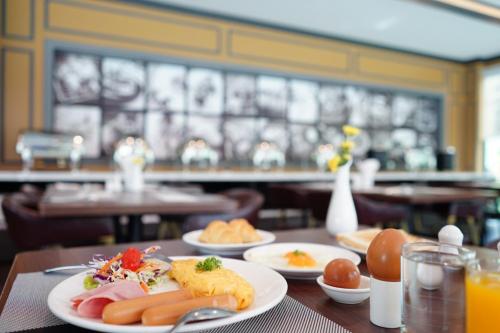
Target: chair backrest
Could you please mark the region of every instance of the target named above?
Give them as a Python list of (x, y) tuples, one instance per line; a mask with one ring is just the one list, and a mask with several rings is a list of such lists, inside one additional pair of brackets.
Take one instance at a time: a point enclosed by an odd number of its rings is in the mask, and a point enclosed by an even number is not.
[(43, 189), (40, 188), (36, 186), (29, 184), (25, 184), (20, 187), (20, 192), (25, 195), (25, 196), (28, 201), (24, 202), (24, 205), (36, 210), (38, 209), (38, 204), (42, 197), (44, 192)]
[(368, 225), (372, 225), (381, 224), (385, 225), (391, 223), (400, 223), (406, 220), (408, 213), (407, 209), (402, 206), (378, 202), (359, 195), (354, 194), (353, 197), (359, 224)]
[[(386, 224), (387, 223), (402, 222), (407, 217), (407, 212), (405, 208), (397, 205), (390, 205), (374, 201), (359, 195), (354, 194), (353, 197), (359, 224), (368, 225), (374, 225), (378, 223)], [(308, 208), (310, 208), (311, 216), (318, 221), (325, 221), (332, 193), (323, 191), (310, 191), (307, 195)]]
[(112, 225), (110, 220), (106, 218), (65, 218), (47, 219), (40, 215), (37, 209), (37, 203), (25, 193), (14, 193), (5, 196), (2, 202), (2, 208), (9, 234), (19, 250), (31, 250), (52, 244), (76, 245), (90, 241), (94, 242), (103, 236), (112, 234)]
[(484, 215), (485, 205), (485, 201), (481, 200), (470, 200), (472, 201), (456, 202), (452, 203), (449, 210), (449, 216), (452, 216), (457, 219), (462, 219), (473, 218), (477, 220), (482, 220)]
[(40, 217), (38, 213), (34, 208), (36, 205), (33, 200), (23, 193), (13, 193), (5, 196), (2, 202), (2, 208), (7, 226), (8, 233), (18, 248), (24, 250), (37, 248), (41, 246), (45, 243), (43, 240), (43, 228), (40, 227)]
[(309, 208), (311, 215), (316, 221), (320, 222), (324, 222), (326, 219), (332, 193), (323, 191), (317, 191), (311, 190), (313, 191), (308, 192), (306, 196), (307, 204), (307, 208)]
[(221, 194), (227, 197), (238, 201), (238, 208), (234, 211), (229, 213), (221, 214), (192, 215), (185, 220), (182, 228), (184, 232), (205, 228), (208, 224), (214, 220), (220, 220), (229, 221), (233, 219), (242, 218), (246, 219), (251, 224), (255, 226), (258, 220), (258, 214), (264, 202), (264, 197), (258, 192), (252, 189), (238, 188), (225, 191), (220, 193)]
[(298, 186), (287, 184), (270, 184), (267, 189), (266, 199), (266, 207), (273, 209), (307, 209), (307, 192), (303, 190)]

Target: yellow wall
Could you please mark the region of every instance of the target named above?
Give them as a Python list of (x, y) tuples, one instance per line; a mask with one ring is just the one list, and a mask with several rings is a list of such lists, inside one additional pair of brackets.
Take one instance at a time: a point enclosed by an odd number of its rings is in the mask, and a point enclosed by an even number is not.
[(475, 100), (476, 90), (474, 70), (464, 64), (396, 52), (241, 23), (171, 11), (118, 1), (68, 0), (3, 0), (5, 11), (0, 17), (5, 21), (5, 30), (0, 38), (2, 74), (2, 113), (0, 131), (3, 150), (0, 157), (4, 165), (18, 161), (14, 148), (17, 133), (26, 127), (43, 128), (44, 41), (51, 40), (151, 54), (187, 58), (216, 63), (232, 64), (299, 74), (397, 87), (440, 93), (445, 96), (444, 138), (445, 144), (457, 147), (459, 169), (470, 170), (475, 168), (476, 130), (473, 126), (477, 120)]

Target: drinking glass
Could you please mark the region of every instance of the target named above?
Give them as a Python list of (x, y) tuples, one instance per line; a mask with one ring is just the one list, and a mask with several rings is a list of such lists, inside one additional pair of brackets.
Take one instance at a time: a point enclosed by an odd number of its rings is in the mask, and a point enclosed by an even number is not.
[(401, 275), (402, 289), (402, 332), (414, 333), (423, 332), (447, 332), (460, 333), (465, 331), (465, 263), (475, 257), (475, 252), (459, 246), (433, 242), (418, 242), (405, 244), (402, 251)]
[(500, 258), (489, 258), (485, 259), (476, 259), (469, 262), (466, 267), (466, 321), (467, 333), (486, 332), (500, 332), (500, 321), (498, 320), (500, 305)]

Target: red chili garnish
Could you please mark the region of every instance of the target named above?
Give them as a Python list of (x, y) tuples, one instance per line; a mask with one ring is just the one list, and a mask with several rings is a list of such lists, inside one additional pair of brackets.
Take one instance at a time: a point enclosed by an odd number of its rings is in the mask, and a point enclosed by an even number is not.
[(140, 266), (141, 264), (142, 254), (140, 250), (136, 248), (131, 247), (126, 250), (123, 254), (122, 259), (121, 257), (122, 264), (122, 268), (127, 269), (133, 271), (137, 270)]

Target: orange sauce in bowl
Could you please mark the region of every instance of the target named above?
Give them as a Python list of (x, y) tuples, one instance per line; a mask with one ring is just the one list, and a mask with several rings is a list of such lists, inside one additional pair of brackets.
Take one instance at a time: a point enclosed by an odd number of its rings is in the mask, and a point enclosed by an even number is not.
[(316, 266), (316, 260), (313, 258), (307, 253), (302, 251), (297, 250), (286, 253), (284, 256), (288, 261), (288, 265), (292, 266), (303, 267), (312, 267)]

